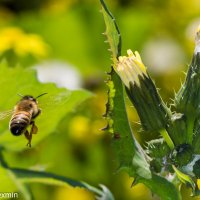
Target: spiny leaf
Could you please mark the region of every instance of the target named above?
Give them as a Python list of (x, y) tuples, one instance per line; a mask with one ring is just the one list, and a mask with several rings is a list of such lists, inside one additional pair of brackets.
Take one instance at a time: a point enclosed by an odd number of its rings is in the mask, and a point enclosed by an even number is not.
[[(149, 169), (149, 165), (146, 160), (145, 153), (135, 139), (132, 133), (127, 116), (125, 105), (124, 96), (124, 91), (122, 83), (118, 75), (117, 75), (113, 69), (110, 74), (108, 98), (107, 113), (108, 122), (111, 123), (112, 127), (109, 126), (109, 130), (111, 130), (113, 137), (113, 148), (114, 148), (118, 158), (120, 167), (119, 170), (124, 169), (128, 171), (131, 176), (140, 175), (147, 178), (151, 178), (151, 173)], [(108, 39), (110, 47), (112, 52), (113, 60), (114, 66), (118, 57), (121, 53), (121, 38), (119, 30), (114, 18), (106, 6), (103, 0), (101, 0), (103, 17), (106, 25), (106, 31), (105, 33)], [(136, 157), (133, 156), (136, 155)]]
[(164, 178), (154, 174), (152, 174), (152, 179), (150, 179), (138, 178), (137, 182), (145, 184), (148, 188), (150, 188), (152, 192), (156, 194), (163, 200), (181, 200), (181, 198), (180, 194), (173, 184), (168, 181)]
[(116, 23), (115, 19), (112, 14), (108, 9), (104, 1), (105, 0), (100, 0), (102, 7), (102, 11), (106, 27), (106, 30), (105, 35), (107, 36), (107, 40), (110, 46), (110, 50), (112, 54), (112, 59), (115, 61), (118, 56), (120, 55), (121, 51), (121, 35), (118, 27)]

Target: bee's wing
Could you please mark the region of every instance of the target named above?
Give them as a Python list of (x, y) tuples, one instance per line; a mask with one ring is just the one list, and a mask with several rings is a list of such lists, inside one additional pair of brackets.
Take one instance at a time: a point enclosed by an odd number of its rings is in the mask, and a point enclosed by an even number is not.
[(12, 115), (14, 111), (13, 108), (12, 110), (8, 110), (0, 112), (0, 120), (2, 120)]
[(50, 108), (52, 109), (55, 108), (55, 110), (57, 106), (59, 106), (66, 105), (66, 104), (68, 101), (71, 95), (71, 92), (69, 91), (61, 93), (58, 95), (48, 95), (47, 97), (47, 95), (43, 97), (39, 100), (38, 99), (38, 104), (39, 108), (43, 109), (41, 110)]

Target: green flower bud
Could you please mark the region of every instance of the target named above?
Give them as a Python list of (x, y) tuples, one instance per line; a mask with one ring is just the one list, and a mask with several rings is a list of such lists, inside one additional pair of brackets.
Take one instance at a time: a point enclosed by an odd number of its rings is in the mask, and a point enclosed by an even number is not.
[(200, 100), (200, 79), (199, 81), (200, 73), (200, 52), (197, 52), (197, 53), (193, 55), (193, 58), (185, 81), (181, 88), (177, 94), (175, 98), (175, 106), (179, 112), (186, 114), (189, 116), (193, 116), (199, 114)]
[(199, 127), (200, 105), (200, 29), (197, 30), (197, 31), (195, 40), (196, 44), (192, 61), (189, 68), (185, 81), (175, 98), (175, 105), (177, 112), (179, 112), (185, 115), (185, 119), (187, 135), (187, 143), (188, 143), (194, 146), (195, 152), (200, 148), (199, 142), (200, 140), (200, 131)]
[(150, 163), (151, 170), (157, 173), (159, 173), (165, 165), (165, 162), (170, 152), (170, 149), (166, 142), (165, 142), (163, 138), (158, 139), (152, 140), (147, 143), (147, 153), (152, 159)]
[(199, 77), (200, 75), (200, 29), (198, 29), (196, 34), (195, 41), (196, 44), (195, 47), (193, 58), (188, 71), (185, 82), (184, 83), (178, 93), (175, 98), (175, 105), (179, 112), (188, 113), (194, 112), (191, 114), (193, 115), (198, 112), (198, 109), (200, 105), (200, 89), (199, 91), (200, 85)]
[(179, 167), (182, 166), (186, 165), (191, 161), (193, 156), (193, 152), (192, 147), (188, 144), (180, 144), (182, 145), (178, 145), (172, 152), (170, 156), (172, 163)]
[(163, 157), (168, 155), (170, 151), (170, 149), (166, 142), (165, 142), (163, 138), (158, 139), (152, 140), (147, 143), (147, 151), (148, 155), (152, 158), (163, 158)]
[(187, 135), (186, 117), (184, 114), (178, 113), (174, 113), (171, 118), (171, 123), (169, 127), (168, 126), (168, 130), (171, 134), (172, 132), (173, 138), (173, 142), (174, 140), (175, 145), (179, 145), (185, 143), (187, 143), (188, 140)]
[(162, 163), (162, 159), (158, 158), (159, 159), (152, 159), (150, 162), (150, 168), (153, 172), (158, 173), (160, 173), (162, 169), (163, 164)]
[[(193, 141), (192, 143), (194, 148), (194, 152), (196, 153), (200, 153), (200, 114), (199, 110), (200, 106), (200, 93), (199, 88), (200, 84), (198, 79), (198, 86), (197, 84), (198, 90), (196, 92), (196, 108), (197, 106), (196, 114), (194, 129)], [(196, 44), (194, 54), (194, 58), (192, 59), (196, 61), (196, 69), (198, 69), (197, 77), (199, 80), (200, 68), (199, 70), (200, 66), (200, 26), (197, 31), (195, 40)]]
[(125, 85), (127, 94), (135, 107), (140, 118), (142, 125), (144, 129), (149, 131), (154, 130), (158, 130), (162, 129), (166, 127), (168, 122), (170, 113), (168, 109), (161, 99), (153, 82), (147, 73), (146, 68), (142, 62), (141, 57), (137, 51), (134, 55), (131, 50), (127, 50), (128, 56), (120, 56), (117, 63), (116, 67), (116, 71)]

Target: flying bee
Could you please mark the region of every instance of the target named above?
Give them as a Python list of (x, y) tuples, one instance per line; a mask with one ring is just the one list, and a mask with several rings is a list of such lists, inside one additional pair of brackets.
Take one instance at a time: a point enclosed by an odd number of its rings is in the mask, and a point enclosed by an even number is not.
[[(9, 128), (12, 134), (16, 136), (18, 136), (24, 134), (28, 141), (28, 142), (27, 146), (31, 147), (32, 134), (36, 134), (38, 130), (37, 126), (36, 126), (34, 121), (37, 116), (41, 113), (41, 109), (38, 106), (37, 98), (38, 98), (48, 93), (44, 93), (34, 98), (33, 96), (29, 95), (22, 96), (22, 97), (19, 102), (18, 102), (14, 108), (14, 110), (9, 124)], [(30, 125), (31, 127), (30, 131), (27, 130), (27, 129)]]
[[(0, 120), (3, 120), (7, 118), (7, 117), (11, 117), (9, 124), (9, 128), (12, 135), (17, 136), (24, 134), (28, 142), (27, 146), (31, 147), (31, 142), (33, 134), (37, 133), (38, 129), (35, 123), (35, 119), (41, 114), (41, 109), (46, 111), (46, 115), (44, 117), (46, 116), (46, 119), (49, 119), (49, 116), (59, 112), (57, 111), (63, 109), (64, 110), (65, 109), (70, 97), (71, 97), (71, 91), (65, 91), (54, 94), (52, 94), (38, 102), (37, 101), (38, 98), (48, 93), (44, 93), (36, 97), (34, 97), (31, 95), (18, 95), (22, 97), (21, 98), (16, 104), (14, 108), (14, 109), (5, 110), (1, 112), (0, 113)], [(47, 122), (43, 122), (48, 124), (49, 120), (45, 120), (43, 120)]]

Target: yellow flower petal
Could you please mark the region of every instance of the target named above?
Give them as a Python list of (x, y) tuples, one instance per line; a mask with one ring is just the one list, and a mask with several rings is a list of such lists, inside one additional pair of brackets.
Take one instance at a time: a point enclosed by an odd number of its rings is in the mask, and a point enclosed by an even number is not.
[(121, 78), (124, 84), (128, 87), (129, 87), (130, 82), (135, 83), (138, 85), (140, 85), (139, 76), (144, 77), (144, 75), (147, 75), (146, 68), (142, 62), (141, 58), (138, 52), (136, 50), (135, 55), (129, 48), (127, 51), (128, 56), (119, 56), (118, 61), (116, 65), (116, 71)]

